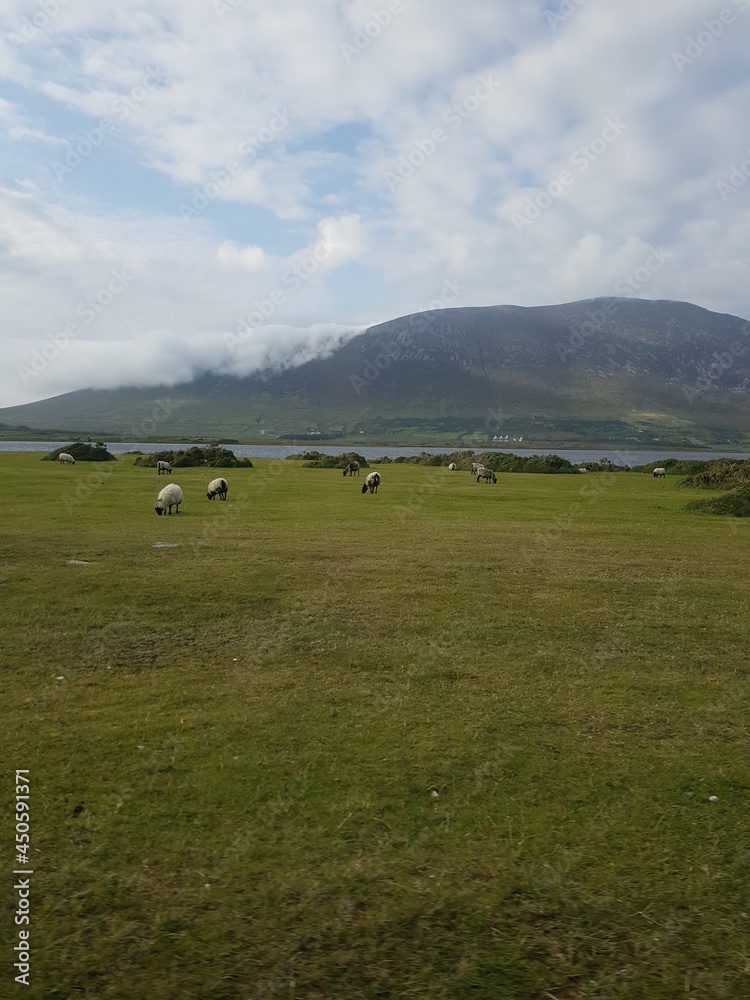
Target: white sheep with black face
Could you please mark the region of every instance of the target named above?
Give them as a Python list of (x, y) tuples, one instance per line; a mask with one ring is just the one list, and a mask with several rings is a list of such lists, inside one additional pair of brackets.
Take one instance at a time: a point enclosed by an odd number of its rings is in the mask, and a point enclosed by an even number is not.
[(206, 496), (211, 500), (218, 495), (221, 500), (226, 500), (228, 489), (227, 481), (223, 478), (218, 478), (213, 480), (209, 483)]
[(369, 490), (370, 493), (377, 493), (378, 487), (381, 481), (381, 475), (377, 472), (372, 472), (367, 475), (361, 491), (364, 495)]
[(172, 470), (170, 463), (166, 461), (161, 460), (157, 462), (157, 475), (161, 475), (162, 473), (171, 475)]
[(161, 490), (156, 501), (155, 509), (158, 516), (166, 512), (171, 516), (171, 511), (173, 506), (176, 508), (175, 513), (179, 514), (179, 506), (183, 499), (183, 491), (178, 485), (170, 483)]
[(456, 463), (450, 463), (448, 467), (449, 471), (456, 471), (457, 467)]
[(75, 461), (74, 457), (67, 453), (60, 453), (58, 456), (58, 460), (60, 464), (70, 464), (75, 465)]

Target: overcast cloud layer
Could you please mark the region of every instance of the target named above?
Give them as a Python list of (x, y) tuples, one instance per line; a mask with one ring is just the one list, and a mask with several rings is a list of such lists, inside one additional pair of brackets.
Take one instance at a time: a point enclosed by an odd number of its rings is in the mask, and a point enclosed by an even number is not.
[(154, 0), (125, 4), (104, 0), (4, 0), (2, 17), (0, 122), (6, 135), (0, 165), (0, 274), (4, 317), (0, 407), (31, 401), (77, 388), (178, 382), (201, 370), (244, 374), (262, 365), (303, 361), (373, 323), (441, 305), (546, 304), (618, 294), (683, 300), (750, 318), (748, 259), (750, 148), (750, 0), (554, 0), (550, 3), (471, 0)]

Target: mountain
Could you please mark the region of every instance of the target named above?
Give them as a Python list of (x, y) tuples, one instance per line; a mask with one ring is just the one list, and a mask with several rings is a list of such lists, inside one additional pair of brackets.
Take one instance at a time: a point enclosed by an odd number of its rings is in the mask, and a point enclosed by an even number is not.
[(654, 445), (750, 448), (750, 322), (683, 302), (608, 298), (541, 307), (498, 306), (446, 309), (413, 314), (372, 327), (325, 357), (279, 371), (267, 371), (242, 378), (204, 374), (189, 383), (170, 387), (81, 390), (23, 406), (0, 409), (5, 438), (14, 426), (127, 440), (228, 439), (267, 442), (274, 439), (406, 444), (485, 445), (492, 440), (533, 446)]

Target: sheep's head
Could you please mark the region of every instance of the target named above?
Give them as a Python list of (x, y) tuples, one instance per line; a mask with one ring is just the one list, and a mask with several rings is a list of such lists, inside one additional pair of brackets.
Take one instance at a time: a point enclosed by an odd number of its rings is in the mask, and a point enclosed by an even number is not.
[(157, 515), (160, 515), (164, 513), (164, 508), (161, 502), (162, 501), (157, 501), (155, 508)]

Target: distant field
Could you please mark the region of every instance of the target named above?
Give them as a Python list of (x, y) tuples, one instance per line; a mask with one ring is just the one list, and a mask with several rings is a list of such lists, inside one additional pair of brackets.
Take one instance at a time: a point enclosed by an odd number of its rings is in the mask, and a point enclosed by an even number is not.
[[(152, 504), (167, 479), (123, 456), (115, 463), (60, 467), (32, 454), (0, 453), (3, 493), (0, 586), (6, 816), (14, 806), (13, 770), (29, 768), (31, 789), (31, 988), (15, 986), (10, 969), (16, 934), (12, 819), (6, 820), (0, 996), (244, 1000), (363, 1000), (367, 998), (720, 1000), (750, 996), (750, 879), (748, 646), (750, 638), (750, 521), (682, 511), (703, 492), (635, 473), (579, 476), (500, 474), (496, 485), (476, 483), (469, 474), (407, 464), (382, 466), (379, 496), (371, 496), (339, 472), (255, 459), (253, 470), (174, 470), (186, 497), (179, 516), (157, 518)], [(206, 483), (220, 473), (230, 482), (227, 503), (205, 499)]]

